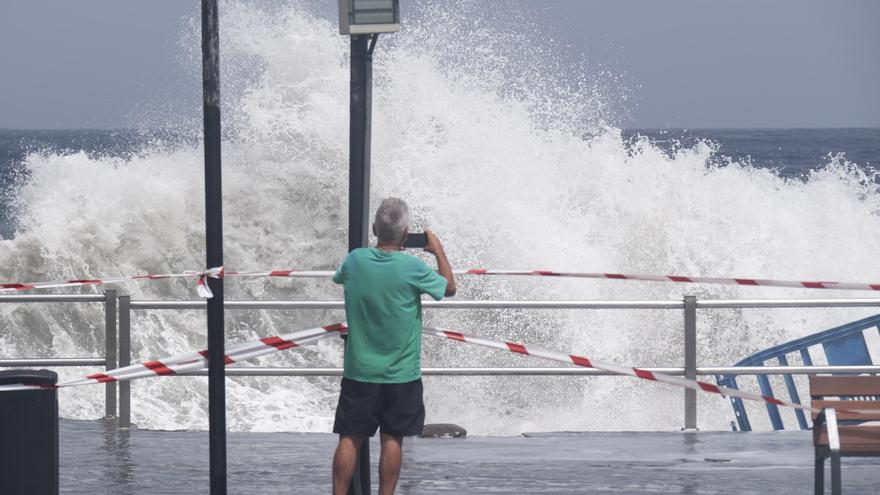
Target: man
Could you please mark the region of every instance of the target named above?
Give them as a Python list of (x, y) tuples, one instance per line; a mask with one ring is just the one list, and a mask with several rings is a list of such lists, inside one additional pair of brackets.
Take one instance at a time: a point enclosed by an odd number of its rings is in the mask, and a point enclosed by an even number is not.
[(436, 235), (426, 230), (427, 243), (424, 249), (437, 257), (439, 275), (419, 259), (402, 252), (408, 234), (409, 210), (405, 202), (396, 198), (388, 198), (382, 202), (376, 213), (372, 231), (378, 239), (376, 248), (360, 248), (350, 252), (333, 277), (335, 283), (344, 285), (346, 315), (349, 329), (344, 358), (344, 372), (333, 432), (339, 434), (339, 443), (333, 459), (333, 494), (347, 494), (357, 460), (358, 451), (364, 441), (380, 429), (379, 495), (394, 494), (401, 466), (403, 437), (420, 434), (425, 424), (420, 365), (422, 328), (421, 294), (426, 293), (436, 300), (456, 294), (456, 286), (452, 271), (442, 246)]

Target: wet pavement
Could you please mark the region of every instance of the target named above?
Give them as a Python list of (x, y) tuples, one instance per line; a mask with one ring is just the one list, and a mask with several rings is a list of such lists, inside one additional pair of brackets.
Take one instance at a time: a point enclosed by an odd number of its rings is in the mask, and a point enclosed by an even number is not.
[[(605, 432), (528, 434), (517, 437), (470, 437), (463, 439), (410, 439), (405, 446), (405, 459), (398, 494), (471, 493), (598, 494), (812, 494), (813, 456), (810, 431), (756, 433), (710, 432), (688, 433)], [(119, 430), (113, 422), (61, 420), (60, 432), (62, 494), (208, 494), (208, 437), (207, 432)], [(330, 433), (230, 433), (227, 437), (229, 494), (329, 494), (330, 460), (337, 439)], [(843, 489), (846, 494), (876, 494), (880, 483), (880, 458), (843, 458)], [(372, 440), (374, 494), (379, 444)]]

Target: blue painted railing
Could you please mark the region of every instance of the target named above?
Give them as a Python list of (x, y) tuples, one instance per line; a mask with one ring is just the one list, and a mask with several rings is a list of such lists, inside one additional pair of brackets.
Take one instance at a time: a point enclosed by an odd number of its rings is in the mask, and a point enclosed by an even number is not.
[[(821, 346), (827, 359), (827, 364), (832, 366), (863, 365), (873, 365), (864, 334), (865, 331), (880, 332), (880, 314), (811, 335), (758, 352), (738, 362), (734, 366), (789, 366), (788, 355), (799, 354), (805, 366), (813, 366), (809, 350), (812, 346)], [(742, 399), (729, 397), (740, 431), (751, 431), (751, 426)], [(783, 375), (788, 398), (792, 402), (800, 404), (800, 398), (791, 373)], [(773, 429), (778, 430), (785, 429), (778, 407), (768, 403), (766, 406)], [(762, 394), (773, 397), (774, 393), (767, 375), (757, 375), (757, 380)], [(716, 380), (719, 385), (738, 389), (735, 375), (716, 375)], [(807, 430), (809, 426), (802, 410), (794, 410), (800, 430)]]

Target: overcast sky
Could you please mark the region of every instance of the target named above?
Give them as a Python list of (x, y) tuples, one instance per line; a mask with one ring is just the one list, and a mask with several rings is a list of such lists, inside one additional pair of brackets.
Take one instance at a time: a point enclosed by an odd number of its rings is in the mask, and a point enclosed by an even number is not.
[[(718, 0), (482, 0), (488, 8), (542, 8), (557, 34), (592, 61), (624, 76), (632, 96), (628, 127), (880, 127), (880, 0)], [(198, 13), (198, 0), (0, 0), (0, 128), (107, 128), (128, 126), (151, 108), (198, 108), (199, 70), (183, 67), (178, 44), (186, 19)], [(401, 0), (405, 26), (407, 4), (418, 0)]]

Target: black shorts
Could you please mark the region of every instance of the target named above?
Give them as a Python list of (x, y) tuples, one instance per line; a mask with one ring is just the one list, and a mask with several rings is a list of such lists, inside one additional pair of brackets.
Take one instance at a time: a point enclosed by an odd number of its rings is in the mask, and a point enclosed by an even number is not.
[(423, 390), (421, 378), (411, 382), (396, 384), (379, 384), (360, 382), (343, 377), (341, 385), (341, 390), (334, 423), (333, 432), (344, 435), (372, 437), (379, 428), (382, 433), (398, 437), (417, 435), (421, 434), (424, 426), (425, 410), (423, 400)]

